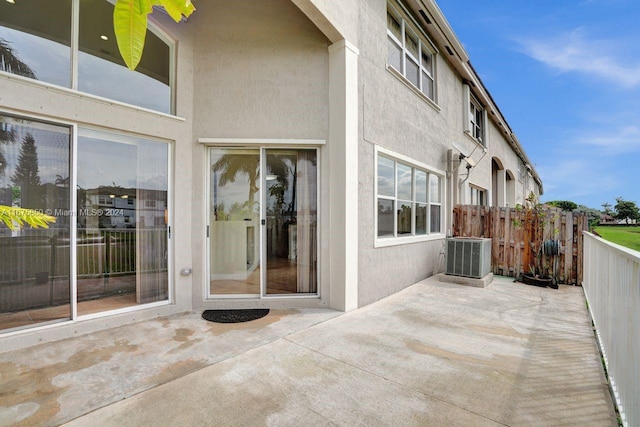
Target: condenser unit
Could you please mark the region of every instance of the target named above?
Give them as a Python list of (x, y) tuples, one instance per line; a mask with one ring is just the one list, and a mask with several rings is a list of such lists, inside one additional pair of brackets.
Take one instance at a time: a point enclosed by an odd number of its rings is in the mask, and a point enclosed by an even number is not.
[(447, 238), (446, 274), (480, 279), (490, 273), (491, 269), (491, 239), (485, 238), (457, 238)]

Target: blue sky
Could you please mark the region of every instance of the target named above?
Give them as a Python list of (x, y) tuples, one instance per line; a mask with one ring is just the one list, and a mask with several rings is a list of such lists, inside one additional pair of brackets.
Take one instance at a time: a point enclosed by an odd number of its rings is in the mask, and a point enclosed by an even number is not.
[(438, 0), (438, 4), (467, 51), (473, 65), (522, 144), (544, 183), (543, 201), (569, 200), (600, 210), (605, 202), (615, 205), (615, 198), (620, 197), (640, 204), (640, 17), (640, 0)]

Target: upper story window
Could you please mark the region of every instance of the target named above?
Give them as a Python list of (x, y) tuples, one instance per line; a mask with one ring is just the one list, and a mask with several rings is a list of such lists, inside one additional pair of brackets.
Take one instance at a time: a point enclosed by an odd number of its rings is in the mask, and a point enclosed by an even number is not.
[(470, 120), (469, 127), (471, 134), (474, 138), (484, 145), (484, 131), (485, 127), (483, 115), (483, 110), (479, 102), (474, 98), (476, 97), (471, 96), (469, 107), (469, 116)]
[[(0, 71), (18, 75), (165, 113), (172, 113), (172, 44), (150, 25), (147, 31), (144, 54), (135, 72), (128, 70), (119, 54), (113, 29), (113, 4), (106, 0), (29, 0), (31, 1), (0, 2)], [(71, 31), (77, 22), (78, 33)], [(80, 13), (74, 14), (74, 8)]]
[(388, 65), (392, 67), (429, 98), (434, 101), (434, 52), (430, 45), (409, 23), (399, 12), (389, 5), (387, 11)]
[(487, 128), (486, 130), (487, 119), (486, 110), (476, 97), (471, 92), (469, 87), (466, 83), (464, 86), (464, 95), (466, 107), (464, 113), (466, 126), (465, 133), (477, 142), (487, 148)]
[(482, 206), (486, 205), (486, 190), (483, 189), (479, 187), (474, 186), (470, 186), (471, 198), (471, 205), (478, 205)]
[(378, 240), (385, 239), (426, 236), (441, 233), (442, 227), (442, 190), (443, 180), (441, 176), (409, 161), (395, 158), (390, 154), (379, 152), (377, 156), (376, 236)]

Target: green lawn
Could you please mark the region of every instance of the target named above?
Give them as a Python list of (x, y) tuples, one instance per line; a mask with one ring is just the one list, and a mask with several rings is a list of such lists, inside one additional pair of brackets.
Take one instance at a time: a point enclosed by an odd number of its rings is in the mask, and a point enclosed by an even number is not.
[(599, 226), (595, 227), (595, 231), (606, 240), (613, 242), (637, 251), (640, 251), (640, 226), (617, 226), (615, 227)]

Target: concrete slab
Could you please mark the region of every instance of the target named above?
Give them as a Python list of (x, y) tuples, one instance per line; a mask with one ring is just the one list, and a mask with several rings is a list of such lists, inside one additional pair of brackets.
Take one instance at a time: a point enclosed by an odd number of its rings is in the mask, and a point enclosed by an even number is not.
[(195, 314), (132, 325), (95, 337), (80, 337), (59, 345), (40, 346), (35, 353), (8, 352), (0, 355), (0, 426), (18, 422), (30, 425), (56, 425), (75, 418), (68, 426), (175, 425), (512, 425), (617, 425), (581, 288), (564, 286), (557, 290), (534, 287), (497, 277), (486, 289), (447, 284), (432, 277), (384, 300), (345, 315), (323, 310), (283, 313), (261, 324), (233, 326), (204, 323)]
[(461, 276), (449, 275), (444, 273), (440, 273), (436, 275), (439, 281), (447, 283), (452, 283), (467, 286), (477, 287), (484, 288), (488, 286), (492, 282), (494, 274), (490, 273), (479, 279), (475, 278), (465, 277)]

